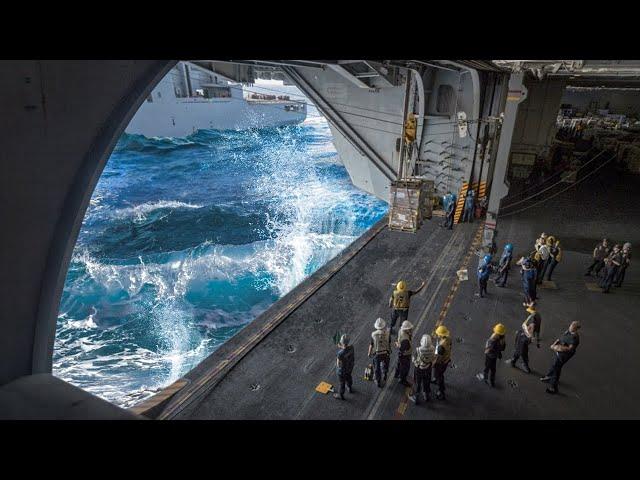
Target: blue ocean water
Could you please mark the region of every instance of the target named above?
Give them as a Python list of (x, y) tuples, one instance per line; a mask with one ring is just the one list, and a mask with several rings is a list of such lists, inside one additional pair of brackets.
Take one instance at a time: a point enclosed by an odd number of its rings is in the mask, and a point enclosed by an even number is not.
[(201, 131), (184, 139), (150, 139), (142, 136), (122, 135), (95, 190), (74, 251), (61, 302), (54, 353), (54, 374), (120, 406), (130, 406), (179, 378), (269, 306), (346, 247), (386, 213), (386, 204), (353, 187), (332, 145), (329, 126), (312, 107), (306, 121), (301, 125), (248, 131)]

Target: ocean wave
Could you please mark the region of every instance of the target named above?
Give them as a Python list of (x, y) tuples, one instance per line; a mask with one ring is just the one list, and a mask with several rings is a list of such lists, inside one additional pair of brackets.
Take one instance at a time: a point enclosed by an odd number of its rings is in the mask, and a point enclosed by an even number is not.
[(238, 132), (202, 130), (184, 139), (148, 138), (137, 135), (122, 135), (91, 200), (73, 256), (62, 296), (54, 354), (54, 372), (58, 376), (119, 405), (128, 406), (141, 400), (183, 375), (278, 299), (339, 253), (385, 213), (386, 205), (354, 188), (331, 143), (331, 132), (324, 120), (309, 117), (300, 125)]
[(148, 202), (138, 205), (130, 207), (118, 209), (112, 212), (111, 215), (114, 218), (132, 218), (136, 221), (142, 221), (146, 220), (149, 213), (159, 210), (166, 209), (176, 210), (177, 209), (198, 209), (204, 206), (195, 204), (173, 200), (157, 200), (159, 201)]

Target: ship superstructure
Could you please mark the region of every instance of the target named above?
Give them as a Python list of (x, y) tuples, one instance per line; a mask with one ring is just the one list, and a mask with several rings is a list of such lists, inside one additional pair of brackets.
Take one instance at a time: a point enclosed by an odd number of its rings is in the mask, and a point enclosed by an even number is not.
[(126, 128), (126, 133), (144, 135), (148, 137), (184, 137), (203, 129), (220, 130), (242, 130), (252, 128), (267, 128), (300, 123), (306, 119), (306, 103), (292, 100), (286, 95), (269, 95), (260, 92), (192, 62), (182, 61), (176, 64), (151, 92)]

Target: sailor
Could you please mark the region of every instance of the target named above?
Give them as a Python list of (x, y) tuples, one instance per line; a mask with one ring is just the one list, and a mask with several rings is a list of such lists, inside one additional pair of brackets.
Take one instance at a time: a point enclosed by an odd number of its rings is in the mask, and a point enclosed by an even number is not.
[(393, 334), (395, 325), (399, 318), (401, 322), (408, 319), (408, 312), (410, 305), (410, 301), (412, 296), (420, 292), (425, 286), (424, 280), (416, 291), (407, 290), (406, 282), (401, 280), (397, 284), (389, 300), (389, 305), (392, 309), (390, 333)]
[(538, 283), (542, 283), (543, 281), (552, 259), (551, 251), (557, 241), (553, 235), (549, 235), (546, 239), (544, 249), (540, 248), (541, 256), (546, 255), (546, 261), (545, 259), (541, 271), (540, 276), (538, 279)]
[(401, 325), (396, 344), (397, 349), (398, 347), (398, 361), (395, 372), (395, 378), (399, 378), (399, 383), (405, 386), (411, 386), (407, 381), (407, 377), (410, 371), (412, 350), (412, 343), (413, 325), (407, 319)]
[(600, 283), (600, 287), (603, 289), (603, 293), (609, 293), (611, 287), (617, 274), (619, 269), (622, 266), (623, 258), (620, 244), (615, 244), (613, 250), (605, 260), (605, 274)]
[(440, 400), (445, 400), (445, 381), (444, 377), (445, 371), (451, 360), (451, 348), (452, 344), (449, 330), (443, 325), (436, 327), (435, 334), (437, 337), (437, 345), (435, 351), (435, 359), (433, 363), (433, 370), (436, 384), (438, 385), (438, 391), (435, 397)]
[(546, 393), (554, 394), (558, 392), (558, 385), (562, 368), (575, 354), (580, 342), (580, 338), (578, 334), (581, 324), (577, 321), (573, 321), (570, 325), (568, 330), (561, 335), (550, 347), (554, 352), (554, 361), (549, 371), (545, 377), (539, 378), (543, 382), (547, 382), (552, 385), (546, 389)]
[(528, 306), (526, 310), (529, 315), (525, 321), (526, 325), (533, 324), (533, 338), (535, 339), (537, 348), (540, 348), (540, 339), (541, 323), (542, 319), (540, 314), (534, 301), (532, 304)]
[(540, 238), (536, 244), (536, 248), (538, 261), (537, 263), (536, 284), (541, 284), (543, 279), (544, 273), (546, 269), (547, 262), (550, 256), (550, 252), (549, 248), (547, 244), (548, 237), (543, 233)]
[(435, 349), (430, 335), (426, 334), (421, 337), (420, 345), (415, 351), (413, 356), (414, 372), (414, 378), (413, 393), (408, 398), (415, 404), (420, 404), (420, 397), (422, 392), (424, 401), (427, 402), (430, 400), (430, 384), (432, 367), (435, 357)]
[(353, 372), (355, 358), (354, 353), (354, 347), (350, 343), (349, 335), (343, 334), (338, 344), (339, 349), (337, 354), (336, 367), (337, 374), (340, 385), (339, 393), (334, 393), (334, 398), (344, 400), (345, 384), (348, 389), (349, 393), (353, 393), (352, 380), (352, 370)]
[(605, 238), (594, 248), (593, 255), (593, 262), (588, 268), (584, 276), (590, 276), (595, 269), (596, 276), (599, 276), (600, 272), (604, 266), (604, 262), (605, 258), (609, 255), (610, 251), (609, 243), (607, 238)]
[(550, 247), (550, 254), (547, 273), (547, 280), (551, 282), (551, 277), (554, 270), (557, 265), (561, 260), (562, 256), (562, 251), (559, 240), (556, 239)]
[(527, 309), (529, 315), (522, 324), (520, 329), (516, 332), (514, 353), (511, 359), (505, 361), (516, 369), (517, 365), (517, 361), (521, 358), (524, 366), (523, 370), (527, 373), (531, 372), (529, 365), (529, 346), (534, 338), (535, 338), (538, 349), (540, 346), (539, 339), (539, 335), (541, 319), (534, 306), (532, 306)]
[(389, 364), (391, 349), (389, 331), (385, 329), (386, 323), (382, 318), (378, 318), (374, 325), (375, 330), (371, 335), (372, 339), (369, 346), (368, 353), (368, 357), (373, 357), (373, 361), (375, 370), (375, 377), (378, 387), (382, 388), (387, 379), (387, 375)]
[(487, 292), (487, 285), (490, 274), (492, 270), (491, 260), (492, 260), (491, 255), (485, 255), (482, 262), (477, 271), (479, 291), (480, 292), (475, 295), (484, 298), (484, 296)]
[(455, 202), (451, 199), (448, 203), (445, 211), (446, 215), (445, 228), (452, 230), (454, 221), (455, 209)]
[(536, 271), (531, 256), (526, 258), (522, 258), (518, 263), (521, 267), (521, 275), (525, 301), (524, 300), (523, 306), (527, 307), (533, 303), (536, 299), (537, 294), (536, 289)]
[(623, 246), (622, 253), (622, 262), (614, 280), (614, 285), (617, 287), (621, 287), (622, 285), (627, 267), (630, 265), (631, 253), (631, 243), (626, 242)]
[(474, 195), (474, 190), (470, 189), (467, 193), (464, 204), (464, 208), (462, 222), (473, 222), (475, 200)]
[(510, 267), (512, 259), (512, 255), (513, 247), (511, 243), (505, 245), (497, 270), (498, 274), (494, 282), (498, 287), (506, 287), (507, 280)]
[(451, 203), (452, 199), (452, 195), (450, 191), (449, 191), (442, 197), (443, 209), (446, 212), (450, 203)]
[(485, 344), (485, 365), (484, 372), (476, 374), (478, 379), (487, 383), (492, 387), (495, 387), (495, 380), (497, 361), (498, 359), (502, 358), (502, 352), (506, 349), (505, 337), (506, 329), (503, 324), (499, 323), (494, 326), (492, 334)]

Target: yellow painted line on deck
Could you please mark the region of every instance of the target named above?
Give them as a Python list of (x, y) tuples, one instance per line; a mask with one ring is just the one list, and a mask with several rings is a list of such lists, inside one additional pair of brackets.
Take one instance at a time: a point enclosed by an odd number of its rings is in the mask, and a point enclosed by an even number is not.
[[(443, 323), (448, 313), (449, 308), (461, 282), (458, 276), (456, 274), (456, 278), (444, 303), (437, 321), (436, 321), (434, 329)], [(459, 269), (460, 270), (466, 268), (471, 258), (479, 244), (480, 244), (484, 227), (484, 222), (481, 222), (470, 247)], [(408, 406), (408, 396), (411, 392), (411, 388), (407, 388), (406, 393), (401, 401), (396, 413), (395, 419), (401, 419), (404, 415)]]

